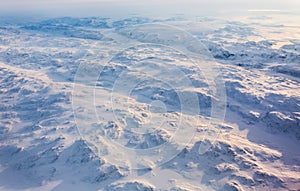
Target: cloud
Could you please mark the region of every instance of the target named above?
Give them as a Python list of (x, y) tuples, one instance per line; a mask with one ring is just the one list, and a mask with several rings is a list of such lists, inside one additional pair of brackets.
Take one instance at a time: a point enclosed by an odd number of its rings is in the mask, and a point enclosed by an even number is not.
[(248, 12), (281, 12), (281, 10), (277, 9), (252, 9), (248, 10)]
[(3, 14), (7, 13), (14, 14), (21, 14), (25, 13), (30, 14), (47, 14), (61, 16), (73, 15), (78, 16), (89, 16), (93, 15), (98, 16), (98, 15), (105, 16), (140, 14), (154, 15), (171, 14), (203, 14), (215, 11), (226, 11), (230, 13), (230, 11), (244, 10), (246, 12), (249, 10), (293, 10), (298, 7), (300, 8), (300, 1), (296, 0), (245, 0), (241, 1), (235, 0), (160, 0), (21, 0), (0, 0), (0, 12)]

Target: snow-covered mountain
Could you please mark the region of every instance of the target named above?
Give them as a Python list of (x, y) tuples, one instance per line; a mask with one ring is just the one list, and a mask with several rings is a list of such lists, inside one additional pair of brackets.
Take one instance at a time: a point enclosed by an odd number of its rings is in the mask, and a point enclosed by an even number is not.
[[(299, 26), (267, 24), (268, 18), (250, 18), (240, 21), (206, 18), (192, 20), (183, 18), (157, 19), (135, 17), (118, 20), (97, 17), (87, 18), (64, 17), (33, 22), (2, 22), (0, 28), (0, 190), (148, 190), (170, 190), (174, 191), (205, 190), (300, 190), (300, 55)], [(212, 70), (217, 71), (215, 76), (209, 75)]]

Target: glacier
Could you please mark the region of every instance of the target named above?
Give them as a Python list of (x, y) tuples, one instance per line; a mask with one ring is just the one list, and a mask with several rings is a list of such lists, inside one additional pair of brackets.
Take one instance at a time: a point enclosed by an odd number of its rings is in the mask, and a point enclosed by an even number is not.
[[(25, 21), (1, 20), (0, 29), (0, 190), (137, 190), (164, 190), (181, 191), (206, 190), (298, 190), (300, 186), (300, 63), (299, 38), (290, 36), (291, 31), (295, 34), (300, 34), (299, 26), (279, 26), (265, 23), (268, 18), (248, 18), (248, 20), (234, 21), (217, 18), (188, 19), (182, 18), (157, 19), (145, 17), (132, 17), (121, 19), (114, 19), (98, 17), (75, 18), (71, 17), (62, 17), (36, 20), (31, 22)], [(132, 28), (134, 26), (172, 26), (185, 31), (202, 44), (218, 69), (218, 76), (215, 80), (223, 80), (226, 95), (225, 104), (218, 109), (226, 111), (222, 118), (213, 118), (212, 109), (217, 100), (205, 71), (195, 67), (194, 63), (180, 48), (176, 49), (156, 44), (162, 43), (158, 34), (166, 34), (161, 27), (161, 33), (148, 35)], [(179, 40), (169, 35), (162, 44), (177, 42), (190, 45), (191, 41)], [(141, 156), (149, 154), (153, 156), (140, 161), (132, 156)], [(168, 157), (162, 162), (155, 162), (157, 156)], [(133, 168), (130, 161), (135, 159), (140, 166)], [(203, 51), (192, 47), (188, 46), (189, 51)], [(169, 148), (155, 149), (169, 143)], [(120, 50), (123, 45), (119, 42), (128, 42), (124, 49)], [(132, 40), (142, 45), (131, 46)], [(173, 135), (182, 128), (175, 137), (176, 141), (172, 142)], [(94, 82), (89, 80), (94, 76), (98, 76)], [(183, 100), (189, 107), (181, 106)], [(108, 57), (107, 64), (102, 63)]]

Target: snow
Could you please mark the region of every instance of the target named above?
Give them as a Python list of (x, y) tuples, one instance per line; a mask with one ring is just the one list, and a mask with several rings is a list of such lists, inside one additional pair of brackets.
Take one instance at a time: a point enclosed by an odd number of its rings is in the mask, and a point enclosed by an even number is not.
[[(156, 19), (137, 17), (115, 20), (100, 17), (82, 18), (63, 17), (27, 23), (10, 21), (0, 25), (0, 190), (171, 190), (175, 191), (204, 190), (297, 190), (300, 186), (300, 124), (299, 41), (297, 37), (299, 30), (289, 26), (280, 26), (280, 32), (275, 24), (264, 25), (265, 18), (230, 21), (219, 19)], [(291, 27), (296, 34), (291, 35)]]

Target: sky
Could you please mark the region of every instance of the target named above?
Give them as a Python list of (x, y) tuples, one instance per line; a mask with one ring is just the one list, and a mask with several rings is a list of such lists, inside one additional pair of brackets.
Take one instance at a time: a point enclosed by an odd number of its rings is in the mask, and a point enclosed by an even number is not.
[(300, 0), (7, 0), (0, 0), (0, 15), (22, 15), (39, 14), (53, 16), (118, 16), (133, 15), (135, 14), (148, 16), (151, 15), (190, 14), (197, 15), (212, 13), (210, 14), (221, 13), (252, 11), (287, 11), (295, 13), (300, 13)]

